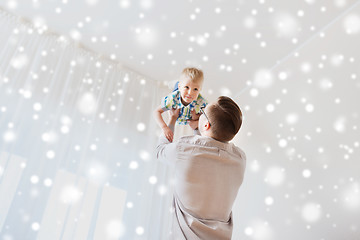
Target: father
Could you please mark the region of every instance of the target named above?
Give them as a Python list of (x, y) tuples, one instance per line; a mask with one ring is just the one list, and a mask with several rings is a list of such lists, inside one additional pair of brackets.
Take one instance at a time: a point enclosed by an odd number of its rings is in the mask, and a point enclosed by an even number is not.
[[(205, 108), (197, 121), (192, 121), (190, 125), (194, 130), (195, 135), (182, 137), (178, 141), (170, 143), (165, 136), (161, 135), (157, 149), (157, 158), (175, 165), (175, 183), (173, 201), (174, 213), (172, 231), (170, 239), (209, 240), (231, 239), (233, 226), (232, 215), (232, 207), (243, 179), (246, 159), (244, 152), (233, 144), (228, 142), (234, 138), (242, 125), (242, 113), (237, 104), (230, 98), (222, 96)], [(177, 115), (172, 111), (169, 127), (174, 128)]]

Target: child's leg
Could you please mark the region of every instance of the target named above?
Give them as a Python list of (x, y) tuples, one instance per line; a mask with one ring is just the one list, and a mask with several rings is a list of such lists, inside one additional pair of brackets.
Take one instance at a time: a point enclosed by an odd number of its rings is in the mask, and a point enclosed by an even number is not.
[(174, 86), (174, 88), (173, 92), (178, 90), (178, 85), (179, 81), (177, 81)]

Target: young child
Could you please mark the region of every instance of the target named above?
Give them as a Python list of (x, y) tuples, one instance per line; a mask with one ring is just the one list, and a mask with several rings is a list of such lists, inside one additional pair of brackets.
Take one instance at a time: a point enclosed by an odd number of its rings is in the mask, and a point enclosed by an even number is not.
[(187, 125), (189, 119), (197, 120), (200, 112), (200, 108), (204, 107), (209, 103), (201, 96), (200, 91), (204, 80), (203, 73), (201, 70), (194, 68), (185, 68), (182, 73), (178, 82), (176, 83), (175, 88), (172, 93), (167, 96), (163, 97), (161, 101), (161, 105), (154, 111), (154, 116), (158, 124), (162, 129), (164, 134), (169, 141), (172, 142), (174, 133), (166, 124), (161, 116), (163, 112), (173, 109), (179, 109), (179, 116), (177, 119), (177, 123), (183, 125)]

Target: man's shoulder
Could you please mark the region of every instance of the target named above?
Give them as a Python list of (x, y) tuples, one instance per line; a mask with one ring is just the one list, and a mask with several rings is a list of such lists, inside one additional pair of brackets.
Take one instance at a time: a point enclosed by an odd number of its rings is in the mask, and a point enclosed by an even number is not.
[(232, 143), (232, 151), (237, 155), (241, 157), (241, 160), (242, 158), (245, 162), (246, 158), (246, 154), (245, 153), (241, 148), (237, 146)]
[(196, 143), (199, 139), (202, 136), (198, 135), (190, 135), (188, 136), (183, 136), (178, 139), (178, 142), (181, 143)]
[(245, 154), (243, 150), (232, 143), (224, 143), (208, 137), (199, 135), (190, 135), (188, 136), (184, 136), (179, 138), (177, 142), (180, 144), (190, 144), (208, 147), (215, 147), (224, 150), (228, 152), (231, 152), (236, 155), (240, 155), (244, 158), (245, 158)]
[(221, 158), (225, 158), (230, 160), (232, 163), (236, 162), (242, 166), (246, 165), (246, 156), (243, 150), (232, 143), (223, 143), (208, 137), (197, 135), (191, 136), (184, 136), (178, 139), (177, 143), (177, 147), (179, 151), (180, 151), (184, 154), (196, 152), (201, 152), (215, 154)]
[(178, 139), (177, 143), (180, 145), (193, 145), (193, 147), (200, 147), (206, 145), (207, 145), (206, 137), (199, 135), (191, 135), (187, 136), (183, 136)]

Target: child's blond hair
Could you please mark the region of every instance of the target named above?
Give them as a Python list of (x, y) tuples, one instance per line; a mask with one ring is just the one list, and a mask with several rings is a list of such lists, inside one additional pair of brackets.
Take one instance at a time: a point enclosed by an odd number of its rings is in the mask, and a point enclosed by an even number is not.
[(180, 79), (180, 81), (181, 81), (185, 79), (190, 79), (191, 81), (196, 82), (202, 84), (204, 79), (204, 78), (202, 70), (195, 68), (187, 68), (183, 69)]

